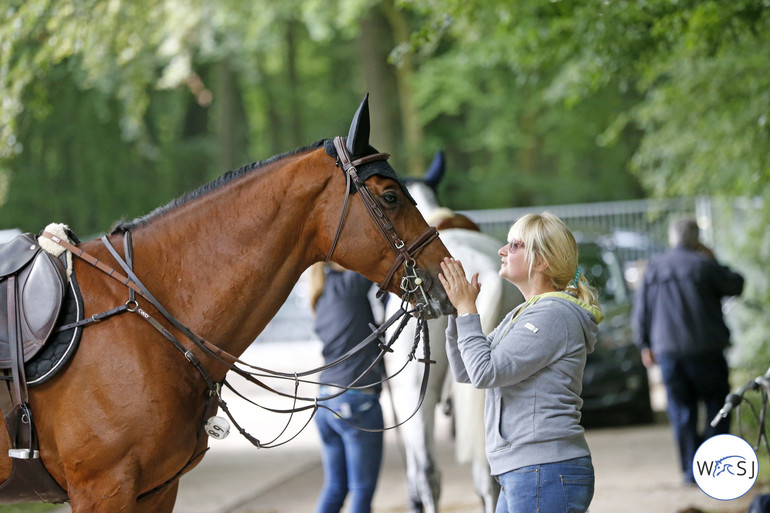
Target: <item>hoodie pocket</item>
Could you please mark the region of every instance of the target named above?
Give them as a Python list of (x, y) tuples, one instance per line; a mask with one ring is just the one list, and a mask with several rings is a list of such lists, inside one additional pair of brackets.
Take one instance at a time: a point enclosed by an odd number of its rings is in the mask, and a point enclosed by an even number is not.
[(496, 395), (487, 394), (486, 400), (488, 404), (485, 413), (485, 421), (487, 436), (488, 450), (490, 453), (507, 449), (510, 445), (510, 443), (503, 434), (503, 425), (504, 421), (503, 412), (503, 405), (502, 396), (495, 394)]

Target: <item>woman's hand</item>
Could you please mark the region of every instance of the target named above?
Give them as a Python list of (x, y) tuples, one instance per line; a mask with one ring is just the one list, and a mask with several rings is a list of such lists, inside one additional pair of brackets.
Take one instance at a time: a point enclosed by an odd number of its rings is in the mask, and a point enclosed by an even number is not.
[(475, 273), (472, 277), (470, 283), (467, 279), (463, 268), (461, 262), (452, 258), (445, 258), (441, 264), (442, 273), (438, 275), (440, 281), (445, 290), (450, 301), (457, 311), (458, 316), (465, 313), (477, 313), (475, 302), (479, 294), (481, 285), (478, 281), (479, 274)]

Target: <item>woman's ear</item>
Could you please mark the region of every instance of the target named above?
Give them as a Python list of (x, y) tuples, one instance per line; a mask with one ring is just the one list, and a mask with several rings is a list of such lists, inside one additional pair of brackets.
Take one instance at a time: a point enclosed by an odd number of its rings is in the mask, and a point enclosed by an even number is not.
[(548, 270), (549, 266), (549, 265), (547, 261), (538, 257), (536, 260), (535, 264), (533, 266), (533, 270), (534, 270), (540, 273), (544, 273), (547, 268)]

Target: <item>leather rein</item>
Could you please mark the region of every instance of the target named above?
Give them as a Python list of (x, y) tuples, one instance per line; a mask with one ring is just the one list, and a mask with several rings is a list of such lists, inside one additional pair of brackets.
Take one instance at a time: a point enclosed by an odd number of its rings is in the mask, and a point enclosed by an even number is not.
[[(383, 430), (395, 429), (414, 416), (422, 404), (427, 388), (431, 361), (427, 324), (421, 313), (427, 304), (415, 299), (416, 307), (412, 310), (406, 311), (407, 296), (418, 291), (426, 299), (421, 280), (415, 271), (415, 261), (412, 256), (439, 235), (435, 228), (429, 229), (407, 246), (398, 235), (392, 224), (358, 174), (355, 167), (377, 160), (387, 159), (389, 155), (380, 153), (351, 161), (342, 138), (337, 136), (334, 141), (338, 154), (338, 165), (342, 165), (348, 186), (352, 182), (356, 187), (370, 215), (396, 254), (396, 259), (379, 288), (383, 293), (400, 265), (405, 265), (406, 273), (400, 285), (404, 293), (400, 309), (379, 327), (371, 326), (373, 333), (337, 360), (315, 369), (298, 373), (283, 373), (255, 366), (241, 360), (193, 332), (173, 316), (152, 294), (133, 271), (133, 250), (131, 232), (124, 232), (124, 260), (106, 236), (101, 237), (102, 242), (127, 275), (121, 273), (69, 242), (45, 231), (40, 234), (127, 287), (129, 292), (129, 299), (125, 304), (59, 329), (70, 329), (75, 326), (86, 326), (124, 312), (137, 313), (177, 348), (201, 375), (206, 384), (210, 399), (215, 399), (241, 435), (258, 448), (268, 448), (280, 446), (294, 439), (312, 421), (312, 415), (297, 433), (287, 440), (276, 442), (283, 432), (270, 442), (264, 444), (244, 430), (234, 418), (221, 395), (222, 384), (241, 398), (268, 411), (291, 414), (312, 409), (314, 415), (318, 408), (325, 408), (347, 422), (321, 402), (339, 396), (349, 389), (367, 388), (387, 381), (402, 371), (410, 361), (415, 360), (425, 365), (417, 406), (409, 417)], [(197, 356), (183, 345), (174, 335), (140, 306), (136, 299), (136, 294), (147, 300), (167, 321), (206, 354), (248, 381), (268, 391), (294, 400), (295, 406), (289, 409), (268, 408), (253, 402), (234, 389), (225, 379), (218, 383), (214, 381)], [(301, 379), (343, 362), (376, 340), (381, 350), (377, 358), (347, 387), (334, 385), (338, 393), (322, 397), (300, 397), (297, 392), (300, 383), (323, 384), (311, 380)], [(405, 365), (392, 375), (366, 387), (356, 386), (363, 376), (377, 364), (391, 348), (409, 320), (410, 315), (417, 315), (418, 323), (414, 343)], [(288, 394), (272, 388), (259, 379), (264, 377), (290, 380), (295, 383), (295, 394)], [(346, 214), (348, 192), (346, 196), (338, 229), (327, 259), (331, 257), (339, 237)], [(385, 331), (400, 319), (400, 323), (388, 342), (385, 338)], [(423, 344), (423, 358), (415, 357), (421, 337)], [(298, 401), (313, 403), (296, 407)], [(239, 365), (253, 369), (252, 371), (242, 369)], [(363, 430), (369, 430), (358, 426), (353, 426)]]

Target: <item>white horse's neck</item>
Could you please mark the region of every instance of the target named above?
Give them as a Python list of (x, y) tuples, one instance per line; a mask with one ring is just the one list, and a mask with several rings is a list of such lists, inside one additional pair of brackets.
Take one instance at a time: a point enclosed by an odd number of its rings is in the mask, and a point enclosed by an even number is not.
[(433, 211), (441, 207), (440, 206), (433, 190), (423, 182), (410, 182), (407, 187), (410, 193), (417, 203), (417, 208), (426, 220)]

